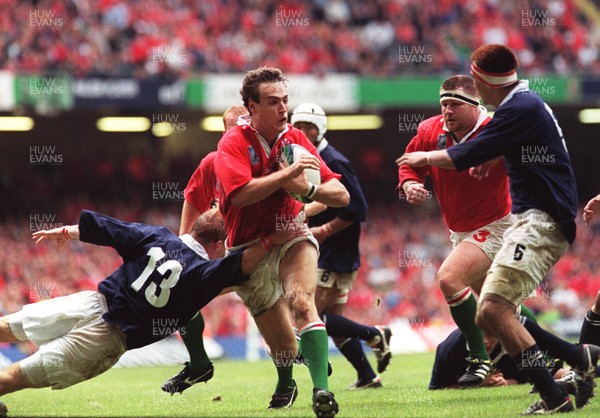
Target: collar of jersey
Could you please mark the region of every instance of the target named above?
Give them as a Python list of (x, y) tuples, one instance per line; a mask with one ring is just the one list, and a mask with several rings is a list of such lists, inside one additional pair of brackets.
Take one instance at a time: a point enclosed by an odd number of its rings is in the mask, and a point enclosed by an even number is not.
[(188, 246), (191, 249), (198, 255), (204, 259), (209, 261), (209, 257), (204, 247), (199, 243), (189, 234), (185, 234), (180, 236), (180, 238), (184, 244)]
[[(481, 125), (487, 118), (487, 110), (484, 106), (480, 105), (478, 107), (479, 111), (480, 109), (480, 114), (476, 123), (473, 129), (460, 140), (459, 144), (464, 142), (469, 139), (472, 134), (478, 130)], [(446, 126), (444, 122), (443, 129), (444, 131), (448, 131), (447, 127)]]
[[(249, 128), (253, 130), (255, 133), (264, 151), (267, 156), (270, 155), (271, 150), (271, 146), (269, 145), (267, 141), (252, 125), (248, 123)], [(288, 133), (289, 127), (290, 125), (286, 123), (286, 125), (285, 129), (281, 132), (279, 134), (273, 144), (273, 147), (287, 131)]]
[(508, 94), (502, 101), (498, 106), (498, 108), (508, 101), (516, 94), (520, 92), (527, 91), (529, 91), (529, 81), (527, 80), (520, 80), (517, 84)]
[(322, 138), (322, 139), (319, 143), (317, 148), (317, 152), (320, 154), (328, 145), (328, 141), (324, 138)]

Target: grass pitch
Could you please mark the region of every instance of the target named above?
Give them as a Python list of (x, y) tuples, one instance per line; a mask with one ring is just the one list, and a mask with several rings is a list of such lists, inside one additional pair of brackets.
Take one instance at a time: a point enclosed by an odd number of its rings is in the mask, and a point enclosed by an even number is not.
[[(299, 396), (291, 409), (268, 411), (267, 406), (275, 384), (275, 369), (268, 360), (255, 363), (227, 360), (215, 362), (215, 376), (210, 382), (196, 385), (179, 395), (170, 396), (159, 389), (163, 381), (179, 371), (180, 367), (113, 369), (94, 379), (64, 390), (32, 389), (7, 395), (2, 398), (9, 408), (9, 416), (70, 417), (96, 416), (139, 417), (312, 417), (310, 376), (306, 367), (297, 365), (294, 372), (299, 388)], [(356, 379), (355, 372), (342, 356), (331, 356), (334, 372), (330, 379), (330, 388), (335, 394), (340, 406), (339, 417), (472, 417), (476, 418), (499, 417), (515, 417), (538, 398), (528, 393), (530, 385), (464, 390), (427, 391), (427, 387), (434, 354), (395, 355), (387, 371), (382, 376), (384, 388), (376, 390), (349, 391), (345, 389)], [(595, 402), (569, 416), (586, 417), (600, 417), (600, 406)]]

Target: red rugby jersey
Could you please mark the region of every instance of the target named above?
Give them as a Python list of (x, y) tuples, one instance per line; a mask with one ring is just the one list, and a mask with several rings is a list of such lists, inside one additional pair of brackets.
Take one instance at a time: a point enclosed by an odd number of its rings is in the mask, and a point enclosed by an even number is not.
[(217, 151), (213, 151), (205, 156), (201, 161), (199, 165), (192, 175), (184, 191), (185, 200), (188, 202), (201, 213), (205, 212), (210, 208), (213, 201), (218, 198), (218, 194), (217, 179), (214, 168), (214, 161), (217, 155)]
[[(399, 186), (406, 181), (412, 180), (424, 183), (426, 175), (431, 177), (435, 194), (440, 206), (444, 222), (452, 231), (463, 232), (472, 231), (507, 215), (511, 209), (511, 200), (509, 190), (509, 183), (503, 159), (490, 170), (488, 177), (482, 180), (477, 180), (470, 176), (467, 170), (461, 172), (430, 166), (414, 168), (404, 164), (398, 168)], [(451, 147), (455, 143), (443, 128), (443, 117), (439, 115), (425, 120), (419, 124), (416, 135), (412, 139), (406, 148), (406, 152), (423, 151), (429, 151)], [(492, 118), (488, 117), (466, 141), (473, 139), (478, 133)]]
[(319, 159), (322, 184), (340, 176), (332, 172), (318, 154), (313, 144), (298, 130), (289, 125), (270, 148), (266, 151), (258, 138), (258, 134), (249, 124), (233, 127), (226, 132), (219, 142), (218, 153), (215, 163), (215, 169), (220, 186), (220, 209), (226, 221), (229, 246), (237, 246), (275, 232), (277, 224), (291, 222), (300, 211), (303, 205), (294, 199), (282, 188), (276, 191), (262, 201), (240, 208), (232, 204), (230, 196), (254, 178), (266, 176), (278, 169), (278, 156), (283, 146), (290, 143), (300, 144)]

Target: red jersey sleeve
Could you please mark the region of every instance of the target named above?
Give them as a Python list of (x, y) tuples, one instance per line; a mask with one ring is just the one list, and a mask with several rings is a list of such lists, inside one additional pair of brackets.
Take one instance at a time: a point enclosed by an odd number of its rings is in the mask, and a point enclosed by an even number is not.
[(212, 202), (218, 197), (217, 188), (217, 180), (214, 169), (214, 162), (218, 152), (212, 152), (203, 158), (199, 165), (192, 175), (184, 191), (185, 200), (201, 213), (210, 209)]
[(252, 180), (252, 171), (250, 163), (251, 156), (249, 147), (239, 129), (235, 128), (227, 131), (219, 142), (218, 149), (218, 153), (215, 162), (215, 172), (223, 192), (227, 198), (236, 190), (243, 186)]
[[(417, 129), (417, 133), (411, 140), (407, 146), (405, 152), (428, 151), (432, 150), (431, 141), (431, 132), (435, 132), (433, 123), (438, 121), (439, 117), (430, 118), (420, 123)], [(405, 164), (398, 168), (398, 174), (399, 182), (397, 186), (397, 190), (401, 190), (402, 183), (410, 180), (424, 183), (426, 178), (430, 173), (430, 166), (415, 168)]]

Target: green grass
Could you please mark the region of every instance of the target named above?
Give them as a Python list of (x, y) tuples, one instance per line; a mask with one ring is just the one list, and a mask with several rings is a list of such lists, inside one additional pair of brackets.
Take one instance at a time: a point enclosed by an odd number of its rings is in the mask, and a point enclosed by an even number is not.
[[(4, 396), (2, 400), (7, 404), (10, 416), (107, 416), (130, 417), (154, 416), (179, 417), (314, 417), (310, 406), (311, 384), (307, 368), (299, 366), (294, 370), (300, 393), (294, 405), (290, 410), (270, 411), (266, 409), (275, 384), (275, 372), (270, 362), (216, 361), (215, 376), (208, 384), (198, 384), (180, 395), (170, 396), (159, 389), (164, 380), (179, 371), (180, 367), (167, 367), (124, 369), (114, 369), (94, 379), (64, 390), (32, 389)], [(515, 417), (538, 398), (528, 393), (529, 385), (484, 389), (431, 391), (426, 390), (433, 358), (431, 354), (395, 355), (388, 370), (382, 376), (384, 388), (377, 390), (351, 391), (344, 390), (355, 380), (355, 372), (341, 356), (331, 357), (334, 369), (329, 385), (340, 405), (339, 417)], [(572, 416), (583, 417), (600, 417), (600, 406), (595, 403), (575, 412)]]

